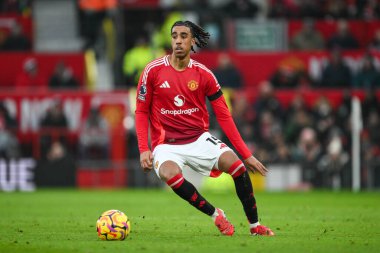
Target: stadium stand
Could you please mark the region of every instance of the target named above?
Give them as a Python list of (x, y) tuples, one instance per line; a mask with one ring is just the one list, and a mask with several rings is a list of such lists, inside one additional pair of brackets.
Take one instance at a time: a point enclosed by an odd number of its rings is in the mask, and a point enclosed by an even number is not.
[[(40, 128), (39, 123), (56, 99), (60, 99), (62, 112), (67, 118), (67, 128), (59, 133), (66, 142), (71, 159), (78, 161), (78, 170), (71, 171), (76, 177), (69, 184), (84, 187), (158, 186), (157, 182), (146, 178), (138, 168), (133, 116), (135, 89), (135, 75), (126, 84), (123, 70), (134, 64), (124, 60), (124, 55), (132, 49), (137, 38), (148, 34), (150, 43), (159, 43), (159, 36), (170, 13), (185, 19), (191, 19), (210, 29), (211, 37), (219, 38), (212, 42), (206, 50), (199, 50), (191, 57), (217, 72), (222, 86), (226, 86), (225, 94), (229, 97), (233, 115), (242, 133), (253, 152), (268, 165), (283, 164), (298, 164), (301, 169), (303, 182), (313, 187), (336, 188), (351, 188), (351, 130), (349, 126), (352, 96), (361, 100), (363, 116), (362, 149), (367, 151), (362, 157), (361, 171), (363, 187), (380, 187), (380, 143), (378, 130), (380, 122), (380, 53), (379, 48), (380, 6), (378, 2), (348, 0), (344, 1), (287, 1), (281, 0), (261, 1), (251, 0), (243, 18), (234, 12), (224, 15), (233, 1), (179, 1), (177, 6), (170, 5), (170, 1), (147, 0), (129, 1), (111, 1), (111, 6), (102, 6), (95, 18), (86, 6), (77, 4), (69, 13), (79, 18), (69, 27), (72, 40), (82, 40), (82, 47), (61, 47), (53, 41), (49, 45), (41, 42), (48, 33), (37, 32), (44, 13), (34, 10), (33, 6), (44, 6), (44, 0), (26, 1), (25, 6), (12, 6), (10, 1), (2, 1), (0, 8), (0, 61), (0, 101), (3, 109), (8, 112), (0, 115), (16, 122), (17, 127), (11, 131), (15, 149), (7, 151), (7, 156), (32, 157), (39, 161), (43, 160), (41, 136), (49, 134), (55, 138), (56, 131)], [(95, 106), (109, 125), (109, 147), (106, 160), (103, 153), (97, 157), (106, 161), (95, 164), (81, 160), (80, 137), (81, 126)], [(72, 75), (78, 84), (78, 89), (72, 90), (60, 85), (59, 90), (49, 90), (49, 79), (63, 62), (72, 71)], [(34, 87), (21, 90), (17, 86), (17, 74), (38, 65), (38, 72), (47, 80), (38, 84), (45, 89), (38, 90)], [(12, 52), (2, 47), (12, 30), (17, 25), (31, 46), (22, 48), (23, 52)], [(337, 71), (327, 66), (337, 51), (342, 57), (342, 61), (351, 75), (343, 74), (346, 79), (334, 84), (327, 77), (336, 75)], [(318, 38), (318, 45), (309, 45), (299, 36), (296, 44), (293, 40), (306, 24), (311, 22)], [(352, 36), (346, 48), (334, 35), (339, 29), (349, 31)], [(222, 71), (220, 61), (223, 57), (233, 63), (234, 67), (229, 74)], [(49, 157), (58, 157), (63, 154), (62, 147), (55, 145)], [(224, 80), (236, 80), (236, 84), (223, 84)], [(57, 85), (57, 81), (51, 81), (51, 88)], [(256, 33), (254, 27), (259, 27), (260, 31)], [(97, 5), (103, 1), (93, 1)]]

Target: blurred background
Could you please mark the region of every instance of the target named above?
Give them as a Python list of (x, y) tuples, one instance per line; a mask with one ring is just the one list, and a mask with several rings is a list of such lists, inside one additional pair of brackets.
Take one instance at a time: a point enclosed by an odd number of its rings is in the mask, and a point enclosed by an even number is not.
[[(170, 27), (176, 20), (190, 20), (204, 27), (211, 35), (208, 47), (193, 53), (192, 57), (209, 67), (219, 80), (241, 134), (253, 153), (268, 166), (271, 171), (267, 177), (253, 176), (255, 189), (271, 190), (350, 189), (356, 190), (380, 189), (380, 1), (376, 0), (183, 0), (0, 0), (0, 191), (32, 191), (39, 187), (111, 188), (132, 187), (162, 187), (154, 173), (147, 174), (141, 173), (134, 123), (136, 86), (140, 73), (148, 62), (170, 52)], [(211, 132), (223, 141), (228, 142), (211, 115)], [(197, 186), (213, 187), (209, 180), (189, 175)]]

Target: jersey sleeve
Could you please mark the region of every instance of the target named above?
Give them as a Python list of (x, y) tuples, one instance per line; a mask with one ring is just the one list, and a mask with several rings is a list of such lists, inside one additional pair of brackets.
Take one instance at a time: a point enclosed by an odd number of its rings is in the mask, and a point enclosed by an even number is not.
[(205, 71), (206, 85), (205, 92), (207, 97), (209, 97), (217, 93), (221, 88), (218, 82), (216, 77), (215, 76), (210, 70), (206, 69)]
[(224, 97), (221, 93), (216, 99), (210, 101), (212, 107), (216, 116), (216, 118), (223, 131), (231, 142), (234, 147), (244, 160), (251, 156), (252, 156), (251, 152), (246, 145), (243, 140), (236, 126), (230, 113)]
[(153, 73), (148, 71), (145, 68), (140, 77), (137, 89), (136, 102), (135, 118), (137, 141), (138, 139), (138, 145), (140, 153), (149, 150), (148, 140), (149, 120), (149, 114), (151, 103), (153, 91), (152, 92), (153, 84)]

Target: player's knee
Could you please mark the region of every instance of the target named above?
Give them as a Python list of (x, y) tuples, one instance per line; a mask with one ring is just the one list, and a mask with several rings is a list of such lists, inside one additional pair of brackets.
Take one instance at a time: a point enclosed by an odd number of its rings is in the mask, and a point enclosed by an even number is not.
[(159, 175), (162, 180), (166, 182), (175, 176), (181, 173), (181, 170), (177, 164), (171, 161), (166, 161), (160, 166), (159, 171)]
[(236, 154), (232, 151), (226, 151), (219, 157), (218, 164), (218, 169), (226, 173), (229, 173), (230, 168), (232, 164), (239, 160), (239, 159)]

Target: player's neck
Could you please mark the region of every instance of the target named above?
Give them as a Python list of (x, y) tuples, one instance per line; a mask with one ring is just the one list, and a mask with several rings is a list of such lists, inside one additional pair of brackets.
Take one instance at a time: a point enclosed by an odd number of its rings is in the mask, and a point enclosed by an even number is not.
[(183, 58), (179, 58), (174, 56), (174, 54), (171, 54), (169, 58), (169, 61), (172, 67), (177, 70), (180, 71), (181, 71), (185, 70), (189, 63), (190, 59), (190, 55), (188, 55)]

